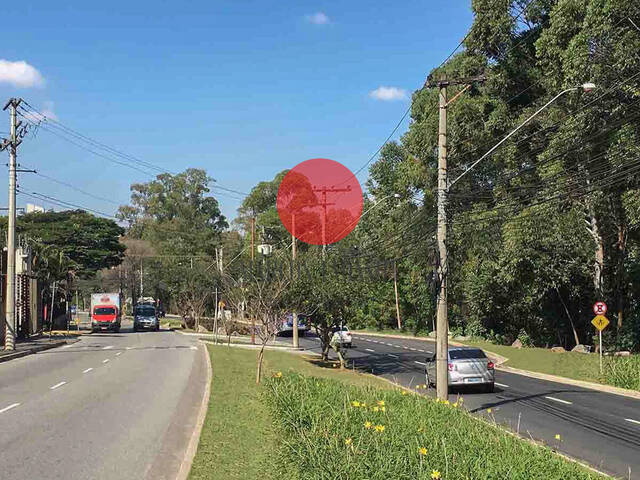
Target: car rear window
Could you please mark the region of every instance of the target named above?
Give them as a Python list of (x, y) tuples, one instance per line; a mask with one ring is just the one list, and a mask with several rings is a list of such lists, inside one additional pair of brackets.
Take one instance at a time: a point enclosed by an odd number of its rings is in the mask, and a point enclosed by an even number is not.
[(94, 310), (94, 314), (97, 315), (114, 315), (116, 312), (114, 308), (112, 307), (96, 307)]
[(463, 350), (450, 350), (449, 355), (451, 360), (462, 359), (475, 359), (479, 358), (482, 359), (487, 358), (483, 351), (480, 349), (465, 349)]
[(155, 308), (153, 307), (140, 307), (136, 308), (136, 314), (142, 316), (154, 316), (155, 314)]

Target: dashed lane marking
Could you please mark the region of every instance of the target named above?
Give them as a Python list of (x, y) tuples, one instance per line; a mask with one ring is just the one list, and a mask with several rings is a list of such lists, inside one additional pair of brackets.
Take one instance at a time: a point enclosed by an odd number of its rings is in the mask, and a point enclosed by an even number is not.
[(14, 403), (10, 405), (1, 409), (0, 408), (0, 413), (4, 413), (22, 404), (18, 403)]
[(131, 350), (133, 348), (129, 346), (128, 346), (124, 348), (127, 350)]
[(93, 367), (90, 367), (86, 369), (81, 373), (85, 374), (83, 373), (87, 373), (93, 370)]
[[(626, 420), (626, 421), (636, 424), (640, 425), (640, 421), (638, 420), (636, 420), (628, 418), (624, 420)], [(1, 414), (1, 410), (0, 412)]]
[(104, 364), (109, 362), (111, 360), (109, 359), (104, 359), (102, 363)]
[(122, 352), (118, 352), (114, 355), (117, 356), (118, 356), (122, 354)]
[(494, 384), (500, 387), (505, 388), (509, 388), (509, 386), (508, 385), (496, 382), (494, 382)]
[(113, 346), (111, 345), (109, 346), (107, 346), (103, 347), (103, 350), (108, 350), (113, 348)]
[(561, 403), (571, 405), (572, 403), (572, 402), (561, 399), (554, 397), (549, 396), (545, 396), (544, 398)]
[(56, 389), (66, 384), (67, 383), (66, 381), (62, 381), (50, 387), (51, 391), (52, 390)]
[(367, 349), (369, 348), (365, 349), (366, 351), (374, 353), (376, 351), (372, 349)]
[(414, 363), (419, 364), (424, 366), (428, 365), (426, 363), (418, 361), (414, 361)]

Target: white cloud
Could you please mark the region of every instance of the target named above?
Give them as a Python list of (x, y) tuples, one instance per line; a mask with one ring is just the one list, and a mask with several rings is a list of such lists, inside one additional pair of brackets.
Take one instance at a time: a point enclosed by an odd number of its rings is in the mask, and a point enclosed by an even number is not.
[(43, 121), (47, 119), (54, 120), (58, 120), (58, 118), (54, 111), (54, 103), (51, 101), (44, 101), (42, 109), (38, 112), (34, 112), (24, 111), (20, 113), (28, 120), (32, 122), (37, 123)]
[(308, 22), (315, 25), (325, 25), (331, 22), (328, 16), (322, 12), (318, 12), (313, 14), (312, 14), (305, 17)]
[(377, 100), (387, 101), (402, 100), (407, 98), (407, 91), (403, 89), (395, 87), (380, 86), (376, 89), (370, 92), (369, 91), (369, 96)]
[(32, 87), (39, 87), (44, 85), (44, 79), (41, 73), (36, 68), (24, 61), (17, 61), (13, 62), (8, 60), (0, 59), (0, 83), (7, 83), (17, 87), (27, 88)]

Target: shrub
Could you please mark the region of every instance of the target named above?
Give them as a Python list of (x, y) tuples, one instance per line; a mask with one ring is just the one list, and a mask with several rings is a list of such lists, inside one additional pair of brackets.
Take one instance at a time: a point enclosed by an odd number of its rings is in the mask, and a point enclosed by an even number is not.
[(603, 366), (604, 371), (602, 381), (608, 384), (622, 388), (640, 390), (640, 355), (634, 355), (627, 357), (606, 357)]

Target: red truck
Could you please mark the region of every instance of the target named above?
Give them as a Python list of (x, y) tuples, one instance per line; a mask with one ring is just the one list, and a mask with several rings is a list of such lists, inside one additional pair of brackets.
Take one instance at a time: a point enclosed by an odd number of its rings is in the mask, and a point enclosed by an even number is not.
[(104, 330), (119, 332), (121, 324), (121, 306), (120, 295), (117, 293), (98, 293), (91, 296), (91, 309), (90, 313), (91, 319), (92, 332)]

